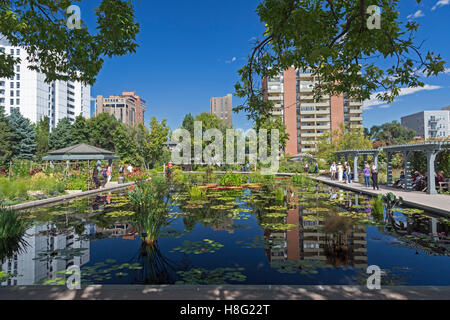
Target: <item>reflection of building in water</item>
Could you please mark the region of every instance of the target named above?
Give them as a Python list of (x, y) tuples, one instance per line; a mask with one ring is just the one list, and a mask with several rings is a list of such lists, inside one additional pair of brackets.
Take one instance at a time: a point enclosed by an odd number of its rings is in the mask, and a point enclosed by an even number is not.
[(135, 228), (130, 224), (126, 223), (115, 223), (109, 228), (100, 228), (96, 226), (95, 227), (95, 233), (97, 234), (101, 234), (106, 237), (122, 237), (123, 240), (133, 240), (137, 237), (137, 232)]
[[(28, 244), (21, 253), (16, 253), (12, 258), (6, 259), (1, 264), (1, 269), (8, 274), (12, 274), (17, 275), (0, 284), (3, 286), (8, 285), (32, 285), (44, 279), (52, 279), (64, 277), (64, 275), (55, 272), (65, 270), (72, 265), (82, 266), (90, 261), (90, 242), (82, 237), (81, 238), (72, 231), (64, 230), (57, 230), (53, 224), (46, 224), (35, 226), (27, 230), (25, 239)], [(79, 256), (71, 256), (67, 259), (59, 259), (51, 253), (58, 252), (62, 250), (69, 252), (71, 249), (84, 249)], [(88, 234), (88, 229), (86, 226), (83, 235)], [(41, 258), (47, 256), (47, 259)]]
[(273, 240), (278, 239), (282, 241), (276, 241), (277, 245), (265, 250), (271, 264), (277, 260), (298, 260), (320, 261), (329, 265), (340, 266), (351, 265), (356, 268), (367, 268), (366, 244), (367, 246), (365, 226), (354, 224), (348, 235), (342, 238), (343, 245), (336, 247), (332, 246), (333, 235), (327, 234), (323, 231), (324, 219), (317, 214), (313, 209), (304, 209), (298, 208), (289, 210), (284, 222), (288, 224), (294, 224), (299, 226), (290, 229), (285, 232), (274, 232), (266, 231), (265, 236)]

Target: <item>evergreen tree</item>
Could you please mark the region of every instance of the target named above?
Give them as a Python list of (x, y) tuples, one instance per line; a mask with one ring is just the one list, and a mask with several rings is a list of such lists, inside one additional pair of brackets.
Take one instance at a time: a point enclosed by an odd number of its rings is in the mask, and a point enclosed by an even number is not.
[(36, 126), (36, 140), (37, 148), (36, 157), (40, 160), (44, 156), (45, 156), (49, 149), (49, 134), (50, 136), (49, 127), (49, 118), (46, 116), (38, 122)]
[(34, 158), (36, 150), (36, 133), (34, 129), (29, 120), (24, 117), (20, 114), (20, 112), (16, 107), (13, 111), (9, 117), (9, 124), (12, 130), (12, 148), (13, 157), (24, 160), (30, 160)]
[(68, 118), (62, 118), (58, 123), (55, 129), (51, 133), (49, 137), (49, 144), (50, 150), (56, 150), (74, 145), (74, 141), (72, 129), (72, 126)]
[(72, 130), (73, 134), (74, 144), (87, 143), (89, 143), (89, 130), (88, 126), (87, 121), (82, 115), (78, 115), (80, 116), (77, 116), (73, 125), (72, 126)]
[(4, 108), (0, 106), (0, 142), (1, 140), (0, 147), (0, 166), (3, 166), (9, 161), (12, 154), (11, 145), (12, 131), (9, 125), (7, 117), (5, 115)]

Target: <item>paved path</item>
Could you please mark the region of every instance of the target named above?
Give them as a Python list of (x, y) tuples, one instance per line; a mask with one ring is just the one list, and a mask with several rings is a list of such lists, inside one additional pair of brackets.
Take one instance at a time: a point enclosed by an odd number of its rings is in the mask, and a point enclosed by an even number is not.
[(450, 195), (439, 194), (437, 195), (429, 195), (423, 192), (412, 191), (408, 192), (400, 189), (392, 188), (382, 185), (380, 185), (380, 190), (373, 190), (373, 188), (366, 188), (364, 184), (353, 182), (349, 184), (341, 183), (336, 181), (332, 181), (330, 178), (323, 176), (315, 177), (317, 176), (308, 175), (314, 179), (333, 186), (337, 186), (341, 188), (371, 195), (384, 194), (388, 192), (393, 192), (398, 197), (402, 197), (405, 204), (415, 207), (437, 214), (445, 216), (450, 216)]
[(0, 288), (0, 300), (114, 300), (122, 300), (126, 299), (141, 300), (349, 300), (406, 300), (410, 299), (419, 300), (450, 300), (450, 286), (384, 286), (379, 290), (370, 290), (363, 286), (332, 286), (326, 285), (312, 286), (268, 285), (224, 285), (220, 286), (214, 285), (197, 286), (169, 285), (92, 285), (80, 290), (69, 290), (62, 286), (38, 286), (6, 287)]
[(89, 196), (117, 190), (122, 189), (135, 184), (135, 182), (130, 182), (122, 184), (113, 183), (107, 184), (105, 188), (92, 190), (64, 195), (45, 199), (32, 201), (19, 204), (7, 207), (16, 210), (25, 210), (48, 205), (52, 205), (57, 203), (76, 199), (77, 198)]

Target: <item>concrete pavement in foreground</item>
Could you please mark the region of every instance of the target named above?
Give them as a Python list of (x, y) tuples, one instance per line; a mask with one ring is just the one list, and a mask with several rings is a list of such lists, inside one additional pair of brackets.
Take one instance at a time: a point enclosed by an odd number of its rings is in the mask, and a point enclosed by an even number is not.
[(0, 288), (0, 300), (450, 300), (450, 286), (382, 286), (380, 290), (370, 290), (363, 286), (352, 286), (348, 285), (338, 286), (323, 285), (307, 286), (277, 285), (207, 285), (203, 286), (179, 285), (93, 285), (77, 290), (69, 290), (64, 286), (29, 286), (7, 287)]

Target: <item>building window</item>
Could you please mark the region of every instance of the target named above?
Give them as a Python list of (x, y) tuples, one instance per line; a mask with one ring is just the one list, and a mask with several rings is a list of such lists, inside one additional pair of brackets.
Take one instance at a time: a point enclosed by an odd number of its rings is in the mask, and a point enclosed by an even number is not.
[(10, 99), (10, 105), (14, 105), (14, 99)]
[(16, 104), (19, 105), (20, 105), (20, 99), (16, 99)]
[(17, 82), (16, 84), (16, 88), (20, 88), (20, 82)]
[(19, 55), (20, 55), (20, 49), (16, 49), (16, 54)]

